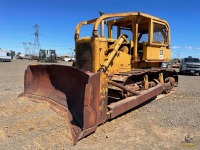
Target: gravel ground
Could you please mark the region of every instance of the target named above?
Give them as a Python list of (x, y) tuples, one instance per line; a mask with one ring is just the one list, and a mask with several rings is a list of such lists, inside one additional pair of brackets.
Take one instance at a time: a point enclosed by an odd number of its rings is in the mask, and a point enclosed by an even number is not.
[[(23, 81), (24, 71), (28, 64), (38, 63), (33, 61), (23, 60), (14, 60), (10, 63), (0, 63), (0, 135), (0, 149), (10, 150), (23, 149), (104, 149), (137, 149), (154, 149), (172, 149), (176, 150), (189, 149), (200, 149), (200, 101), (199, 76), (179, 76), (179, 86), (174, 94), (170, 94), (161, 99), (150, 101), (145, 105), (128, 112), (124, 115), (117, 118), (98, 127), (95, 133), (81, 140), (74, 146), (67, 136), (68, 132), (65, 119), (44, 104), (32, 102), (27, 100), (19, 99), (17, 97), (23, 90)], [(190, 135), (193, 139), (193, 143), (185, 143), (185, 136)], [(61, 62), (62, 65), (70, 65), (69, 63)]]

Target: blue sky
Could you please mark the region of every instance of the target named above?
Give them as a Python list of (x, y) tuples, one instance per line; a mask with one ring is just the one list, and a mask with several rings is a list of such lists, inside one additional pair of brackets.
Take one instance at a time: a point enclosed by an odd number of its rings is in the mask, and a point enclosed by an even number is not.
[[(72, 1), (64, 0), (36, 0), (32, 1), (24, 0), (0, 0), (0, 48), (11, 50), (24, 53), (25, 51), (21, 42), (34, 42), (34, 35), (33, 37), (34, 29), (32, 25), (39, 24), (41, 33), (40, 40), (41, 48), (46, 49), (56, 49), (58, 54), (69, 54), (74, 47), (74, 33), (75, 27), (79, 22), (95, 18), (99, 16), (98, 11), (106, 13), (133, 12), (138, 11), (153, 15), (168, 21), (171, 29), (171, 42), (172, 56), (173, 58), (178, 56), (183, 57), (191, 56), (196, 57), (200, 57), (200, 0), (193, 0), (189, 1), (185, 0), (170, 0), (166, 1), (154, 0), (149, 1), (145, 0), (124, 0), (126, 1), (118, 0), (92, 0), (80, 1), (76, 0)], [(91, 35), (91, 31), (88, 31), (88, 35)]]

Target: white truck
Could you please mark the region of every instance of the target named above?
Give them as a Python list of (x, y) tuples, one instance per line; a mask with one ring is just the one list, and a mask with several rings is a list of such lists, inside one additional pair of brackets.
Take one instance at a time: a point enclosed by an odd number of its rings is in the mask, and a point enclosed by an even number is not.
[(8, 51), (1, 49), (0, 50), (0, 62), (11, 62), (11, 53)]
[(64, 55), (63, 61), (72, 62), (76, 60), (75, 57), (65, 56)]

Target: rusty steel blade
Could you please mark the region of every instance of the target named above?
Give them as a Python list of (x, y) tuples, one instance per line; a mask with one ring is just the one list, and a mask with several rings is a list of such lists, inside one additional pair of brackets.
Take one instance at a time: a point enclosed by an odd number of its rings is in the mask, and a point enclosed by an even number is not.
[(54, 65), (31, 65), (26, 68), (24, 79), (24, 93), (21, 94), (20, 97), (25, 97), (35, 101), (44, 102), (48, 103), (52, 107), (58, 112), (64, 116), (68, 122), (68, 126), (70, 130), (69, 136), (72, 140), (74, 144), (80, 139), (95, 131), (98, 125), (98, 114), (100, 91), (100, 73), (86, 73), (80, 70), (73, 67), (68, 66)]

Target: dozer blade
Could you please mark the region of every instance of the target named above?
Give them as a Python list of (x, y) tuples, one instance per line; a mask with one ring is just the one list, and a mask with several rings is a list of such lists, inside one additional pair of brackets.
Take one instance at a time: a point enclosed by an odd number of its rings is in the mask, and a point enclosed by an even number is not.
[[(43, 102), (48, 104), (58, 112), (64, 116), (68, 122), (68, 126), (70, 130), (69, 136), (72, 140), (74, 144), (80, 139), (95, 131), (98, 125), (106, 120), (106, 105), (101, 101), (102, 97), (106, 99), (106, 94), (107, 84), (101, 84), (105, 81), (105, 75), (102, 73), (85, 73), (80, 70), (73, 67), (68, 66), (54, 65), (31, 65), (26, 68), (24, 79), (24, 92), (18, 97), (22, 97), (30, 99), (34, 101)], [(103, 90), (104, 95), (100, 92), (103, 86), (104, 92)]]

